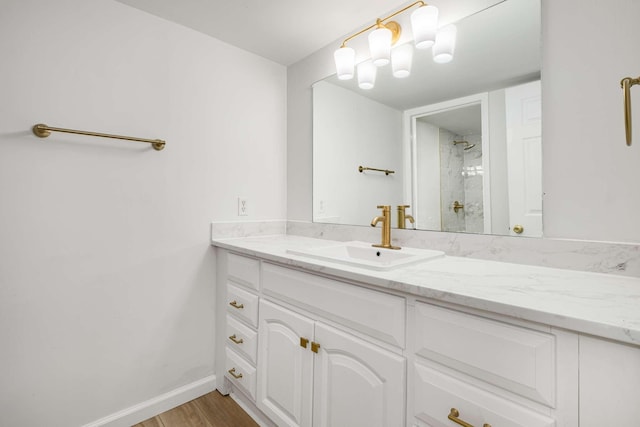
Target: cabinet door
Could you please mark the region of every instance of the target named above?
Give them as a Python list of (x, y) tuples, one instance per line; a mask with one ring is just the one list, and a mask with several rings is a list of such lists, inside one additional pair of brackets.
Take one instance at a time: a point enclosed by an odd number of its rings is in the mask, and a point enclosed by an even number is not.
[(638, 346), (623, 344), (586, 336), (580, 336), (580, 390), (579, 394), (580, 404), (580, 427), (617, 426), (640, 426), (640, 406), (638, 402), (640, 394), (640, 350)]
[[(313, 355), (309, 348), (313, 335), (314, 326), (313, 321), (262, 299), (260, 303), (257, 406), (273, 421), (279, 426), (311, 426), (312, 417)], [(308, 348), (301, 347), (301, 337), (309, 340)]]
[(315, 340), (320, 346), (314, 365), (314, 427), (397, 427), (404, 425), (405, 397), (405, 359), (400, 355), (393, 353), (346, 333), (320, 323), (316, 323)]

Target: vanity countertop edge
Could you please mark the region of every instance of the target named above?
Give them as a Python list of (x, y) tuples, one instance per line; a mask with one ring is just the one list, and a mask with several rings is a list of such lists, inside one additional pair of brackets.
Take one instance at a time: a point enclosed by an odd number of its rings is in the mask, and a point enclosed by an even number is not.
[(334, 245), (341, 242), (290, 235), (272, 235), (253, 237), (212, 238), (212, 245), (238, 253), (340, 279), (364, 283), (378, 288), (393, 290), (421, 297), (489, 312), (640, 346), (640, 278), (525, 265), (469, 258), (447, 256), (387, 271), (375, 271), (286, 253), (288, 249), (305, 249)]

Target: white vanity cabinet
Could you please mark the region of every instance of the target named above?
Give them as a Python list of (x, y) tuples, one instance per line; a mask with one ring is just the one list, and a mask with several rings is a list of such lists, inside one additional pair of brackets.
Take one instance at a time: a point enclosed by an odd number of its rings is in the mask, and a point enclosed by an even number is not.
[(230, 253), (226, 253), (224, 268), (226, 272), (224, 286), (226, 314), (224, 334), (225, 340), (224, 364), (225, 376), (234, 384), (255, 400), (256, 392), (256, 373), (258, 328), (259, 288), (260, 279), (259, 271), (260, 261)]
[(580, 336), (580, 427), (623, 426), (640, 426), (640, 347), (587, 336)]
[[(458, 420), (477, 426), (533, 427), (577, 426), (577, 404), (569, 393), (576, 390), (577, 337), (554, 332), (548, 327), (525, 324), (518, 325), (418, 301), (413, 311), (412, 333), (413, 363), (410, 369), (411, 383), (411, 410), (417, 426), (452, 426)], [(572, 370), (558, 375), (559, 366)]]
[(314, 337), (314, 322), (310, 319), (263, 300), (260, 309), (259, 385), (257, 396), (257, 406), (272, 420), (280, 426), (312, 426), (313, 364), (314, 358), (310, 348), (311, 341)]
[(386, 350), (341, 330), (316, 321), (264, 300), (261, 303), (260, 328), (260, 347), (258, 371), (258, 407), (279, 426), (363, 426), (371, 427), (402, 426), (404, 417), (405, 360), (402, 356)]
[[(279, 426), (313, 426), (386, 427), (403, 426), (405, 417), (405, 360), (400, 349), (380, 343), (376, 337), (392, 342), (404, 341), (405, 302), (404, 298), (371, 290), (298, 271), (263, 263), (263, 293), (275, 302), (262, 299), (260, 305), (257, 406)], [(358, 332), (372, 332), (372, 324), (386, 325), (375, 330), (374, 338)]]
[(315, 332), (315, 341), (322, 344), (314, 366), (314, 426), (319, 427), (344, 426), (379, 427), (391, 427), (404, 425), (405, 413), (405, 380), (406, 362), (403, 356), (379, 347), (363, 339), (357, 338), (343, 331), (317, 322)]
[[(359, 426), (454, 427), (458, 425), (481, 427), (569, 427), (640, 426), (640, 369), (639, 320), (634, 303), (638, 300), (640, 280), (612, 276), (459, 259), (392, 271), (376, 272), (289, 258), (282, 250), (282, 245), (311, 244), (308, 239), (289, 237), (269, 243), (251, 238), (221, 245), (253, 256), (243, 256), (218, 248), (218, 341), (216, 363), (223, 393), (231, 381), (253, 416), (266, 426)], [(458, 278), (450, 264), (463, 270)], [(469, 275), (473, 268), (479, 270), (479, 277)]]

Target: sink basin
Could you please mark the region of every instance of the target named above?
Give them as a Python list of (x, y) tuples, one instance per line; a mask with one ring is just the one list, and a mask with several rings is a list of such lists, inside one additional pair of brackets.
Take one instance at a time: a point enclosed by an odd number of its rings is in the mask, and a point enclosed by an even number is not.
[(404, 248), (396, 250), (373, 247), (371, 243), (356, 241), (352, 241), (324, 247), (305, 249), (288, 249), (287, 252), (291, 254), (308, 257), (321, 260), (334, 262), (374, 270), (388, 270), (445, 256), (443, 251), (409, 248)]

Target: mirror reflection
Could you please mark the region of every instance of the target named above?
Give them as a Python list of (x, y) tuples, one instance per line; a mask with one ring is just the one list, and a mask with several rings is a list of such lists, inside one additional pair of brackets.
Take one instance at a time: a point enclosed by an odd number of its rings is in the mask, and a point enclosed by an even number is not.
[(417, 219), (416, 228), (454, 232), (484, 232), (484, 209), (483, 186), (484, 170), (482, 162), (482, 116), (481, 99), (480, 101), (458, 106), (445, 111), (426, 112), (416, 116), (413, 125), (415, 141), (412, 151), (415, 155), (416, 173), (412, 196), (415, 215)]
[(448, 64), (434, 64), (430, 57), (422, 62), (415, 53), (412, 74), (406, 79), (393, 78), (385, 67), (379, 68), (375, 87), (370, 90), (358, 89), (356, 81), (340, 81), (334, 75), (313, 85), (313, 221), (366, 226), (377, 212), (376, 206), (382, 204), (397, 205), (410, 205), (405, 212), (414, 221), (401, 224), (393, 219), (394, 226), (429, 230), (526, 236), (542, 236), (541, 190), (540, 31), (540, 0), (508, 0), (457, 22), (458, 36), (455, 60)]

